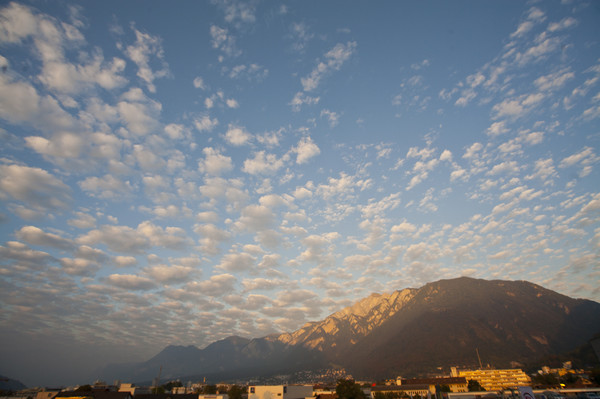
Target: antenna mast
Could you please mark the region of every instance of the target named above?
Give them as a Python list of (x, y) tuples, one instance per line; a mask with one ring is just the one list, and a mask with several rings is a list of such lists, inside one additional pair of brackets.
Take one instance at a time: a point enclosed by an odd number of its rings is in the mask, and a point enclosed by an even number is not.
[(478, 348), (476, 348), (476, 351), (479, 363), (480, 369), (483, 369), (479, 353)]
[(155, 394), (158, 393), (158, 388), (160, 385), (160, 378), (162, 371), (162, 366), (161, 364), (158, 375), (156, 379), (156, 382), (154, 392)]

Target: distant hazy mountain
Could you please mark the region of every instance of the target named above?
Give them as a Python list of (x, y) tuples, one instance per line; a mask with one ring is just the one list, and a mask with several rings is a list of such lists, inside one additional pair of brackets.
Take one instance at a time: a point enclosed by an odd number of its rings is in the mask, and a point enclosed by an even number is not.
[(250, 340), (238, 337), (231, 337), (214, 343), (202, 350), (195, 347), (169, 346), (153, 358), (141, 364), (112, 365), (105, 374), (110, 377), (138, 381), (154, 378), (162, 364), (164, 378), (193, 375), (204, 376), (217, 380), (260, 376), (327, 367), (334, 365), (344, 367), (357, 377), (412, 376), (435, 370), (439, 367), (478, 365), (476, 347), (483, 363), (501, 367), (510, 366), (511, 362), (526, 362), (572, 350), (582, 345), (600, 330), (600, 304), (589, 300), (573, 299), (528, 282), (520, 281), (490, 281), (467, 278), (457, 278), (428, 284), (418, 289), (406, 289), (389, 294), (374, 294), (318, 322), (309, 323), (294, 332)]
[(26, 388), (26, 386), (22, 383), (20, 381), (16, 380), (3, 376), (0, 375), (0, 390), (5, 391), (16, 391), (21, 390)]

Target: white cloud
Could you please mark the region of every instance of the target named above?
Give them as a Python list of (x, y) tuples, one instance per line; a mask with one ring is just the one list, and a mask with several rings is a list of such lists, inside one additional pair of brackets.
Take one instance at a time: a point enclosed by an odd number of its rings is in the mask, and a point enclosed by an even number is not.
[(349, 42), (345, 44), (339, 43), (337, 44), (324, 55), (324, 61), (320, 62), (307, 77), (301, 79), (304, 92), (315, 90), (320, 83), (321, 79), (332, 71), (340, 70), (342, 66), (351, 56), (356, 50), (357, 45), (356, 42)]
[(2, 15), (0, 29), (0, 41), (12, 43), (18, 43), (29, 38), (33, 38), (33, 44), (37, 51), (34, 55), (41, 57), (43, 64), (39, 80), (50, 88), (65, 93), (77, 93), (96, 85), (109, 90), (122, 86), (128, 81), (120, 75), (125, 67), (125, 61), (115, 57), (111, 62), (105, 62), (101, 53), (96, 51), (93, 55), (87, 55), (81, 58), (80, 63), (76, 65), (65, 61), (64, 52), (65, 47), (77, 46), (83, 42), (83, 36), (75, 26), (64, 22), (60, 23), (52, 18), (42, 14), (36, 13), (31, 8), (12, 3), (1, 11)]
[(308, 44), (308, 42), (314, 38), (314, 34), (310, 32), (310, 28), (302, 22), (298, 23), (292, 23), (290, 27), (291, 35), (293, 41), (292, 48), (297, 51), (303, 52)]
[(246, 173), (254, 175), (265, 174), (274, 174), (285, 165), (283, 159), (279, 158), (274, 154), (268, 154), (264, 151), (260, 151), (255, 153), (254, 154), (254, 158), (250, 158), (245, 160), (242, 170)]
[(6, 200), (11, 199), (19, 201), (35, 209), (53, 211), (67, 208), (71, 200), (71, 189), (60, 180), (43, 169), (24, 166), (13, 164), (8, 165), (0, 165), (0, 199)]
[(242, 53), (237, 48), (235, 42), (235, 38), (231, 35), (227, 29), (212, 25), (210, 28), (210, 33), (212, 40), (212, 44), (213, 48), (218, 49), (226, 55), (230, 57), (237, 57)]
[(102, 177), (89, 177), (80, 182), (79, 184), (82, 190), (86, 191), (90, 195), (107, 199), (128, 197), (132, 192), (132, 187), (129, 181), (123, 181), (110, 174), (108, 174)]
[(156, 288), (156, 283), (149, 278), (136, 275), (128, 274), (111, 274), (106, 279), (108, 283), (113, 286), (127, 290), (148, 290)]
[(134, 266), (138, 263), (136, 258), (132, 256), (116, 256), (113, 258), (113, 262), (119, 267), (127, 267)]
[(232, 237), (231, 233), (225, 230), (219, 228), (215, 225), (211, 223), (207, 223), (194, 226), (194, 231), (198, 234), (202, 236), (203, 238), (199, 240), (200, 244), (200, 249), (210, 255), (217, 255), (220, 251), (219, 245), (224, 242), (228, 240)]
[(508, 161), (498, 164), (494, 165), (490, 171), (489, 170), (488, 174), (493, 176), (495, 175), (502, 174), (517, 174), (519, 171), (519, 167), (516, 161)]
[(539, 159), (535, 162), (534, 173), (525, 177), (529, 180), (536, 178), (538, 178), (547, 183), (552, 185), (552, 179), (557, 177), (558, 175), (555, 169), (553, 160), (551, 157), (546, 159)]
[(252, 135), (245, 130), (244, 128), (232, 125), (230, 125), (225, 135), (225, 139), (231, 144), (235, 146), (241, 146), (249, 143), (252, 139)]
[(549, 24), (548, 29), (548, 31), (553, 32), (554, 32), (566, 29), (574, 26), (578, 24), (578, 21), (572, 17), (566, 17), (561, 20), (561, 21)]
[(320, 154), (320, 150), (318, 146), (314, 143), (310, 137), (305, 137), (300, 140), (294, 150), (297, 154), (296, 164), (302, 164), (308, 162), (309, 159), (319, 154)]
[(488, 128), (486, 132), (488, 136), (492, 136), (492, 137), (500, 135), (508, 132), (509, 130), (506, 126), (506, 122), (504, 121), (498, 121), (500, 122), (495, 122)]
[(159, 125), (158, 120), (159, 115), (163, 106), (159, 103), (146, 97), (139, 88), (133, 88), (122, 96), (122, 100), (117, 105), (120, 118), (124, 123), (130, 132), (138, 136), (145, 135), (157, 129)]
[(427, 162), (419, 161), (415, 162), (412, 170), (413, 176), (410, 181), (405, 190), (410, 190), (420, 183), (424, 180), (428, 178), (429, 172), (433, 171), (440, 161), (437, 159), (431, 159)]
[(78, 161), (88, 144), (85, 135), (66, 132), (58, 132), (49, 139), (37, 136), (31, 136), (25, 138), (26, 145), (45, 157), (51, 159), (58, 164), (65, 165), (70, 160)]
[(199, 170), (204, 173), (212, 175), (219, 175), (225, 172), (231, 171), (233, 167), (232, 159), (231, 158), (221, 154), (219, 151), (214, 149), (210, 147), (205, 147), (203, 151), (205, 158), (199, 161)]
[(89, 214), (82, 212), (74, 212), (75, 219), (70, 219), (66, 222), (70, 225), (82, 229), (89, 229), (95, 227), (96, 223), (96, 218)]
[(206, 89), (206, 86), (202, 77), (196, 77), (195, 79), (194, 77), (193, 84), (195, 88), (198, 88), (204, 90)]
[(104, 225), (97, 229), (92, 230), (78, 238), (77, 242), (88, 245), (105, 244), (110, 250), (121, 253), (130, 253), (139, 254), (154, 246), (176, 250), (182, 250), (190, 244), (189, 240), (184, 234), (182, 229), (175, 227), (169, 227), (163, 228), (148, 221), (139, 224), (136, 229), (126, 226), (118, 226)]
[(54, 233), (48, 233), (34, 226), (25, 226), (18, 230), (15, 234), (17, 238), (30, 244), (42, 246), (47, 246), (65, 250), (72, 250), (76, 247), (74, 243), (71, 239), (66, 239)]
[(559, 38), (553, 37), (546, 37), (545, 39), (527, 49), (526, 51), (517, 53), (515, 57), (517, 63), (523, 66), (531, 63), (538, 62), (545, 58), (548, 54), (556, 51), (560, 49), (561, 42)]
[(39, 25), (39, 21), (36, 16), (32, 13), (31, 9), (23, 5), (13, 2), (1, 10), (0, 29), (0, 40), (9, 43), (16, 43), (20, 42), (25, 38), (36, 33)]
[(466, 150), (464, 156), (463, 154), (463, 158), (467, 159), (471, 159), (477, 156), (478, 152), (482, 150), (484, 146), (480, 143), (476, 142), (477, 143), (474, 143)]
[(452, 152), (446, 149), (447, 150), (444, 150), (440, 156), (439, 160), (442, 161), (452, 162)]
[(326, 109), (321, 111), (321, 117), (326, 117), (328, 121), (331, 128), (332, 128), (338, 125), (340, 115), (335, 112)]
[(260, 231), (270, 228), (275, 222), (275, 215), (269, 207), (262, 205), (253, 205), (255, 204), (246, 206), (242, 209), (240, 217), (235, 224), (237, 228), (241, 230)]
[(158, 265), (152, 266), (143, 270), (154, 280), (162, 283), (171, 284), (175, 284), (184, 282), (188, 281), (190, 277), (194, 270), (192, 267), (179, 265), (167, 266), (169, 265)]
[(301, 200), (303, 199), (312, 197), (312, 191), (310, 190), (305, 187), (297, 187), (294, 192), (293, 195), (296, 199)]
[(238, 281), (233, 275), (229, 274), (221, 274), (212, 276), (209, 280), (205, 280), (200, 282), (194, 283), (189, 287), (192, 289), (196, 289), (200, 292), (213, 297), (218, 297), (226, 295), (234, 291), (234, 284)]
[(575, 165), (580, 163), (583, 165), (588, 165), (597, 161), (598, 157), (594, 153), (592, 147), (584, 147), (581, 151), (577, 153), (567, 157), (562, 160), (559, 165), (559, 168), (564, 168), (571, 167)]
[(186, 135), (186, 129), (184, 125), (172, 123), (167, 125), (166, 125), (164, 129), (170, 139), (176, 140), (184, 138)]
[(239, 272), (252, 270), (255, 263), (256, 259), (247, 253), (231, 253), (225, 255), (222, 259), (220, 264), (216, 266), (219, 269), (228, 272)]
[(212, 131), (218, 124), (219, 123), (217, 118), (215, 118), (211, 119), (208, 115), (205, 115), (200, 118), (195, 120), (194, 124), (197, 130), (201, 132), (208, 131)]
[(246, 3), (233, 1), (229, 0), (224, 0), (226, 1), (217, 2), (218, 6), (223, 10), (225, 15), (224, 17), (226, 22), (232, 23), (239, 28), (241, 23), (254, 23), (256, 20), (255, 11), (256, 13), (255, 4), (253, 3)]
[(226, 105), (230, 108), (238, 108), (239, 106), (238, 102), (234, 99), (227, 99), (226, 101)]
[(417, 227), (409, 222), (403, 221), (402, 223), (392, 226), (391, 231), (391, 232), (396, 233), (414, 233), (417, 229)]
[(259, 290), (273, 290), (279, 288), (284, 285), (285, 281), (278, 279), (254, 278), (252, 279), (244, 279), (242, 283), (245, 292)]
[(421, 158), (421, 160), (426, 160), (430, 158), (432, 158), (431, 157), (435, 151), (435, 149), (428, 148), (424, 148), (420, 149), (417, 147), (411, 147), (408, 151), (406, 157), (409, 158)]
[[(125, 52), (129, 57), (138, 67), (137, 76), (145, 82), (149, 91), (154, 93), (156, 90), (154, 83), (154, 79), (165, 77), (169, 75), (168, 65), (164, 60), (164, 53), (162, 48), (161, 39), (133, 28), (136, 38), (135, 44), (126, 47)], [(157, 70), (153, 71), (150, 65), (151, 57), (155, 56), (161, 67)]]
[(99, 265), (86, 259), (78, 258), (61, 258), (60, 263), (63, 271), (69, 275), (78, 276), (92, 276), (99, 269)]
[(534, 23), (531, 21), (523, 21), (519, 26), (515, 32), (511, 33), (510, 37), (512, 38), (515, 37), (519, 37), (530, 31), (534, 26)]
[(540, 93), (533, 94), (525, 94), (515, 98), (508, 98), (493, 106), (493, 110), (495, 113), (494, 119), (498, 119), (503, 117), (520, 118), (524, 116), (540, 104), (540, 102), (544, 99), (544, 95)]
[(61, 107), (55, 99), (51, 96), (41, 96), (33, 86), (26, 82), (16, 81), (11, 81), (8, 74), (0, 74), (0, 117), (5, 120), (11, 123), (35, 127), (43, 132), (52, 131), (71, 130), (78, 126), (76, 121), (66, 112)]
[(311, 105), (318, 104), (320, 100), (320, 97), (312, 97), (305, 94), (305, 93), (301, 91), (296, 93), (294, 97), (290, 103), (294, 112), (299, 112), (304, 104)]
[(569, 80), (574, 78), (575, 74), (567, 68), (555, 72), (544, 76), (541, 76), (534, 81), (534, 83), (540, 91), (550, 91), (557, 90), (563, 87)]
[(339, 237), (335, 234), (327, 234), (317, 235), (313, 234), (306, 237), (301, 240), (302, 244), (307, 248), (300, 254), (299, 258), (303, 261), (307, 261), (321, 263), (324, 261), (324, 257), (326, 256), (332, 242), (334, 240)]
[(314, 292), (306, 289), (293, 289), (291, 290), (285, 290), (280, 292), (277, 296), (277, 298), (274, 303), (278, 306), (288, 306), (295, 303), (302, 303), (308, 300), (314, 299), (318, 297)]

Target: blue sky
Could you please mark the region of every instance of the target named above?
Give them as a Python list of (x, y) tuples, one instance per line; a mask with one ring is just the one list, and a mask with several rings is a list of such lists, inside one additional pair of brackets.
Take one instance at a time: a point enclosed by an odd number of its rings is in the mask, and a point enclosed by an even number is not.
[(598, 163), (600, 104), (600, 12), (595, 2), (440, 1), (418, 2), (240, 2), (227, 0), (207, 2), (108, 1), (10, 2), (0, 7), (0, 302), (0, 373), (34, 384), (72, 383), (106, 362), (145, 360), (170, 343), (203, 346), (231, 335), (254, 337), (296, 329), (309, 321), (318, 320), (374, 292), (389, 292), (441, 279), (468, 276), (489, 279), (528, 280), (570, 296), (599, 300), (600, 201)]

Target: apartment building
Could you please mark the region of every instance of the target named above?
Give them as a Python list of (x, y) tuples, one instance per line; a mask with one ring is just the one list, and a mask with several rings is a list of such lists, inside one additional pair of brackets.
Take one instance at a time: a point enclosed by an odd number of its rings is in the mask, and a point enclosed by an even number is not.
[(464, 377), (467, 381), (472, 380), (476, 380), (487, 391), (497, 391), (509, 388), (515, 388), (519, 386), (531, 386), (531, 378), (520, 369), (488, 369), (466, 370), (458, 370), (453, 367), (451, 376), (457, 376)]

